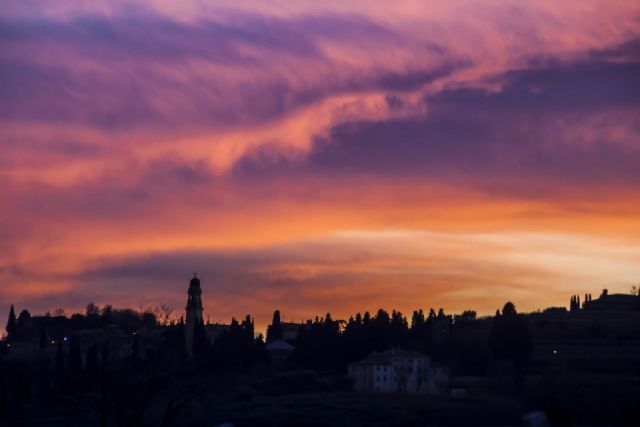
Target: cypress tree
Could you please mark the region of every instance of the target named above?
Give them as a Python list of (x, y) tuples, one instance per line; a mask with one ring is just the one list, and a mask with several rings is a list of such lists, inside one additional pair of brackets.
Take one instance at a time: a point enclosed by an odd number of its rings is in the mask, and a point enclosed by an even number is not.
[(13, 334), (15, 333), (16, 327), (16, 317), (13, 303), (10, 308), (10, 310), (6, 327), (6, 331), (9, 339), (13, 338)]
[(367, 310), (364, 314), (362, 321), (363, 326), (364, 325), (368, 325), (371, 321), (371, 316), (369, 312)]
[(411, 329), (415, 328), (416, 332), (424, 325), (425, 319), (424, 313), (422, 309), (413, 312), (411, 323)]
[(282, 330), (281, 325), (280, 314), (279, 310), (275, 310), (272, 321), (271, 325), (267, 329), (267, 343), (277, 340), (282, 339)]
[(503, 359), (513, 361), (515, 369), (515, 385), (519, 389), (522, 384), (523, 379), (522, 374), (524, 368), (529, 362), (532, 350), (532, 345), (531, 336), (526, 322), (522, 316), (518, 314), (513, 303), (507, 301), (502, 311), (502, 316), (496, 317), (490, 335), (490, 345), (493, 355), (497, 359)]
[(31, 325), (31, 316), (28, 310), (24, 309), (20, 313), (17, 319), (15, 328), (14, 335), (15, 340), (20, 341), (30, 341), (33, 337), (33, 331)]
[(245, 319), (242, 323), (242, 328), (249, 342), (253, 342), (255, 338), (254, 322), (250, 315), (246, 315)]

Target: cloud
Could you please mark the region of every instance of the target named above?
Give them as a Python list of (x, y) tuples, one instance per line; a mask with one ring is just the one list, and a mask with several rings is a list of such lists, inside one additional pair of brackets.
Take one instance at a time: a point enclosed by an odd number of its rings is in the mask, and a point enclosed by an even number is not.
[(236, 164), (234, 172), (239, 177), (259, 176), (265, 178), (275, 173), (293, 177), (322, 174), (420, 177), (434, 182), (453, 183), (480, 188), (486, 191), (503, 191), (509, 194), (554, 194), (588, 185), (590, 192), (615, 184), (634, 190), (640, 177), (640, 150), (632, 141), (640, 137), (635, 118), (640, 110), (640, 90), (636, 76), (640, 71), (640, 63), (582, 62), (550, 65), (540, 68), (511, 71), (490, 78), (501, 83), (498, 91), (468, 87), (449, 89), (429, 96), (424, 100), (429, 112), (424, 116), (390, 120), (349, 122), (333, 127), (327, 138), (318, 138), (304, 162), (278, 155), (276, 150), (257, 150), (249, 153)]
[[(71, 21), (5, 22), (0, 33), (5, 58), (0, 64), (3, 80), (0, 93), (11, 106), (0, 110), (0, 116), (12, 119), (83, 123), (107, 131), (140, 127), (198, 126), (210, 129), (251, 124), (272, 120), (301, 107), (341, 93), (414, 87), (427, 83), (450, 71), (455, 66), (439, 60), (433, 67), (412, 71), (405, 78), (401, 64), (376, 65), (374, 69), (362, 69), (362, 64), (337, 64), (323, 48), (323, 44), (373, 48), (405, 43), (404, 37), (361, 16), (306, 16), (291, 20), (241, 15), (227, 22), (207, 21), (189, 24), (176, 22), (157, 16), (133, 18), (123, 15), (112, 18), (90, 16), (74, 17)], [(432, 52), (443, 57), (443, 48), (432, 47)]]
[[(276, 306), (299, 315), (335, 308), (342, 313), (387, 302), (407, 310), (418, 297), (457, 309), (456, 298), (491, 310), (510, 295), (531, 297), (533, 285), (545, 288), (539, 298), (562, 302), (566, 283), (583, 279), (556, 271), (563, 261), (594, 276), (589, 286), (597, 287), (608, 278), (622, 290), (633, 271), (626, 261), (615, 262), (617, 245), (637, 248), (640, 156), (637, 145), (639, 5), (628, 2), (500, 2), (396, 3), (369, 1), (306, 3), (279, 1), (269, 5), (252, 2), (96, 2), (9, 2), (0, 17), (0, 281), (0, 296), (39, 308), (68, 301), (69, 307), (81, 307), (89, 300), (136, 305), (164, 299), (180, 307), (185, 279), (192, 269), (217, 280), (207, 304), (224, 318), (234, 314), (235, 303), (264, 317)], [(483, 261), (462, 254), (470, 241), (478, 245), (476, 257), (496, 246), (478, 237), (481, 233), (522, 237)], [(569, 244), (551, 258), (536, 258), (524, 246), (536, 240), (518, 233), (558, 236), (547, 245)], [(406, 236), (388, 238), (399, 229), (431, 234), (438, 257)], [(601, 264), (593, 254), (583, 254), (577, 263), (568, 254), (585, 243), (613, 250)], [(347, 229), (373, 234), (374, 239), (340, 235)]]
[[(38, 127), (41, 134), (50, 136), (54, 148), (64, 136), (60, 128), (75, 128), (110, 147), (109, 164), (119, 163), (131, 155), (144, 162), (151, 156), (191, 156), (190, 160), (204, 159), (216, 170), (226, 172), (245, 154), (257, 148), (278, 146), (309, 152), (315, 138), (327, 137), (333, 128), (350, 121), (381, 121), (424, 116), (423, 96), (436, 96), (453, 85), (480, 86), (501, 84), (486, 81), (487, 76), (499, 76), (541, 61), (560, 60), (599, 56), (616, 56), (615, 49), (633, 50), (633, 9), (622, 5), (598, 14), (572, 13), (577, 4), (567, 3), (561, 8), (546, 4), (483, 5), (477, 12), (485, 19), (470, 19), (470, 5), (432, 6), (417, 10), (415, 5), (399, 4), (392, 8), (380, 2), (361, 10), (357, 3), (304, 8), (283, 2), (277, 12), (243, 4), (209, 7), (191, 3), (175, 8), (153, 2), (140, 8), (123, 1), (107, 5), (79, 7), (65, 3), (53, 8), (40, 4), (39, 14), (22, 14), (32, 6), (19, 4), (0, 21), (0, 70), (2, 74), (0, 120), (21, 132)], [(104, 167), (71, 154), (66, 157), (77, 161), (76, 172), (61, 176), (60, 170), (12, 171), (13, 176), (56, 182), (84, 179), (88, 171), (101, 171)], [(617, 33), (602, 30), (612, 21), (623, 29)], [(633, 93), (617, 92), (633, 102)], [(495, 27), (509, 35), (498, 38)], [(565, 33), (557, 30), (562, 20)]]

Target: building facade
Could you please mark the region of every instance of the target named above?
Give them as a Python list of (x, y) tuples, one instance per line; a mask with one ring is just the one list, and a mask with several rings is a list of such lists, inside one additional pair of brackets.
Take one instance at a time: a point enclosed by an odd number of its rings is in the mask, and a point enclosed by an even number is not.
[(640, 311), (640, 295), (626, 294), (609, 294), (607, 289), (604, 288), (599, 298), (594, 300), (590, 298), (586, 299), (583, 305), (583, 310), (592, 311)]
[(432, 365), (429, 357), (420, 353), (398, 349), (393, 349), (378, 353), (372, 353), (363, 360), (350, 364), (348, 373), (354, 382), (354, 388), (359, 391), (381, 393), (445, 393), (448, 385), (448, 372), (445, 368)]

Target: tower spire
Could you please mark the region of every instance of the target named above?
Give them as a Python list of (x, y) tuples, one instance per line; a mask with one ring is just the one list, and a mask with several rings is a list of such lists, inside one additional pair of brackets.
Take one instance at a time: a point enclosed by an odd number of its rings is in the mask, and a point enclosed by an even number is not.
[(201, 297), (202, 293), (200, 281), (197, 277), (197, 273), (194, 272), (194, 276), (191, 280), (188, 290), (188, 296), (186, 308), (186, 328), (185, 332), (186, 346), (188, 352), (191, 353), (193, 348), (194, 333), (195, 329), (198, 325), (202, 325), (203, 321), (203, 310)]

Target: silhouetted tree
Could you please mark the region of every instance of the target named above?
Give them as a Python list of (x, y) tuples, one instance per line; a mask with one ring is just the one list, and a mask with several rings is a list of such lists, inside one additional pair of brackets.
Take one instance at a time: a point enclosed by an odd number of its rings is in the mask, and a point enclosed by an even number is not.
[(440, 308), (437, 313), (431, 308), (426, 323), (426, 352), (430, 354), (434, 360), (441, 361), (447, 361), (451, 356), (451, 350), (453, 317), (445, 314), (443, 308)]
[(282, 332), (280, 316), (280, 310), (275, 310), (271, 324), (267, 329), (267, 343), (277, 340), (282, 339)]
[(16, 324), (14, 335), (14, 339), (17, 341), (28, 341), (33, 338), (33, 334), (31, 322), (31, 316), (28, 310), (25, 309), (20, 312), (20, 314), (17, 319)]
[(85, 316), (89, 318), (90, 317), (96, 317), (100, 315), (100, 308), (92, 302), (91, 302), (87, 304), (85, 312)]
[(411, 325), (411, 329), (414, 330), (418, 330), (424, 326), (425, 322), (425, 317), (424, 313), (422, 309), (413, 312), (412, 316)]
[(246, 315), (245, 320), (243, 321), (241, 326), (244, 331), (249, 339), (254, 339), (255, 337), (254, 321), (251, 319), (250, 315)]
[(253, 337), (253, 321), (248, 315), (241, 325), (234, 317), (231, 321), (228, 330), (222, 332), (216, 339), (208, 353), (207, 359), (213, 361), (212, 368), (220, 372), (231, 372), (235, 370), (245, 370), (254, 364), (265, 360), (266, 358), (264, 343), (261, 336), (257, 339)]
[(465, 322), (474, 321), (476, 318), (477, 314), (475, 311), (471, 310), (466, 310), (468, 311), (465, 311), (459, 315), (455, 315), (454, 317), (454, 321), (457, 322)]
[[(581, 307), (580, 297), (577, 295), (572, 295), (570, 303), (570, 311), (575, 312), (575, 311), (579, 311)], [(585, 301), (587, 301), (587, 297), (585, 295)]]
[(101, 313), (101, 317), (103, 321), (107, 324), (109, 324), (113, 323), (113, 307), (110, 305), (106, 305), (102, 308)]
[(8, 317), (8, 321), (5, 328), (8, 335), (7, 339), (12, 339), (16, 329), (16, 317), (14, 308), (13, 303), (10, 308), (9, 316)]
[(369, 312), (367, 310), (363, 316), (363, 320), (362, 321), (363, 325), (366, 325), (370, 324), (371, 320), (371, 316)]
[(175, 310), (170, 306), (165, 304), (161, 304), (160, 307), (160, 320), (162, 324), (166, 326), (170, 324), (170, 322), (173, 323), (171, 319), (172, 314)]
[(514, 304), (508, 301), (504, 306), (500, 317), (495, 317), (490, 336), (490, 345), (493, 355), (497, 359), (504, 359), (513, 362), (515, 368), (516, 382), (516, 387), (520, 386), (521, 375), (522, 371), (529, 361), (531, 356), (532, 346), (530, 333), (526, 322), (522, 316), (518, 315)]
[(348, 362), (359, 360), (366, 356), (369, 351), (369, 341), (366, 335), (369, 333), (368, 329), (371, 325), (370, 320), (369, 319), (365, 325), (362, 314), (357, 313), (355, 317), (351, 316), (345, 327), (343, 334), (343, 341), (345, 357)]
[(393, 347), (407, 347), (409, 340), (409, 336), (408, 323), (405, 317), (399, 311), (393, 310), (392, 313), (390, 325), (390, 342), (389, 344)]
[(143, 327), (151, 328), (155, 327), (157, 323), (157, 319), (156, 314), (149, 310), (147, 310), (142, 313), (141, 318), (141, 322)]
[(349, 351), (345, 351), (342, 346), (344, 337), (340, 333), (338, 322), (334, 321), (330, 313), (327, 313), (322, 320), (317, 317), (313, 322), (308, 321), (305, 327), (301, 328), (295, 343), (296, 350), (293, 355), (293, 361), (301, 367), (313, 369), (322, 372), (329, 371), (342, 370), (346, 368), (345, 364), (346, 362), (345, 356)]

